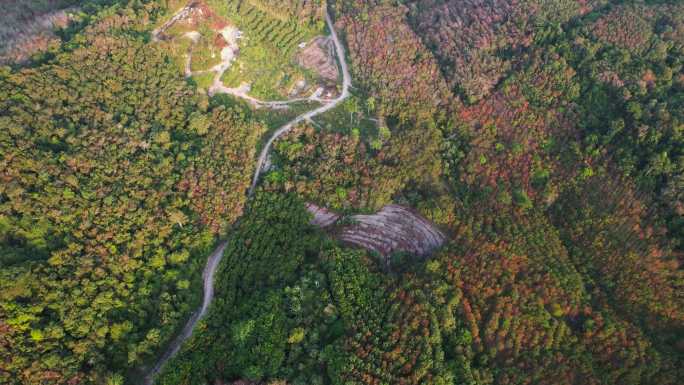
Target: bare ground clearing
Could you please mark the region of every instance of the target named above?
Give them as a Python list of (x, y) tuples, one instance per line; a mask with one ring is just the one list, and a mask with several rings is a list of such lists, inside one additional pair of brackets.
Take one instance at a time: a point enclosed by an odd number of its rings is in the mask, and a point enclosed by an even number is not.
[(339, 221), (340, 215), (321, 207), (308, 203), (306, 208), (313, 216), (311, 223), (322, 228), (330, 227), (335, 237), (344, 242), (377, 252), (385, 258), (395, 252), (406, 252), (420, 256), (425, 256), (443, 244), (445, 236), (436, 226), (412, 210), (399, 205), (392, 204), (384, 207), (377, 213), (370, 215), (354, 215), (348, 218), (353, 222), (348, 225), (333, 226)]

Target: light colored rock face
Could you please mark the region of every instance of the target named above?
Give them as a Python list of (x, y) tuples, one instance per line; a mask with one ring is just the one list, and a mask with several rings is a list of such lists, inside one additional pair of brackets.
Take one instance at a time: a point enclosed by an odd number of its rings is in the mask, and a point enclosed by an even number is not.
[(339, 215), (325, 208), (317, 206), (308, 202), (306, 205), (307, 210), (314, 216), (310, 223), (316, 226), (324, 228), (334, 224), (339, 219)]
[[(403, 251), (423, 257), (444, 243), (446, 237), (434, 225), (408, 208), (397, 205), (387, 205), (374, 215), (355, 215), (351, 217), (353, 224), (344, 226), (335, 232), (339, 240), (370, 250), (375, 251), (385, 257), (394, 252)], [(313, 214), (312, 224), (324, 228), (334, 224), (341, 218), (338, 214), (309, 203), (307, 207), (308, 211)]]
[(191, 32), (186, 32), (183, 36), (189, 39), (194, 43), (197, 43), (201, 37), (201, 34), (197, 31), (189, 31)]
[(344, 241), (375, 251), (386, 257), (393, 252), (402, 251), (421, 256), (426, 255), (443, 244), (445, 237), (435, 226), (425, 219), (407, 208), (397, 205), (389, 205), (382, 208), (378, 213), (371, 215), (356, 215), (351, 218), (356, 223), (342, 229), (339, 238)]

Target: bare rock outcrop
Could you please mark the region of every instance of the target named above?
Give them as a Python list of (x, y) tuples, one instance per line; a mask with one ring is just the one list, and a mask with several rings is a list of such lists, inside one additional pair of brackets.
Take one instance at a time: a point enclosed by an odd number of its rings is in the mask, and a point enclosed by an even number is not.
[[(394, 252), (401, 251), (421, 256), (425, 256), (444, 243), (445, 237), (443, 233), (427, 220), (413, 211), (403, 206), (392, 204), (384, 207), (377, 213), (370, 215), (356, 215), (349, 217), (351, 224), (346, 225), (340, 224), (332, 231), (339, 240), (360, 247), (378, 252), (382, 256), (388, 256)], [(308, 202), (307, 209), (313, 216), (311, 224), (324, 228), (330, 227), (338, 222), (340, 218), (338, 214)]]
[(341, 216), (323, 207), (320, 207), (311, 203), (307, 203), (306, 206), (307, 210), (314, 216), (310, 223), (316, 226), (324, 228), (332, 225), (337, 222), (340, 217)]

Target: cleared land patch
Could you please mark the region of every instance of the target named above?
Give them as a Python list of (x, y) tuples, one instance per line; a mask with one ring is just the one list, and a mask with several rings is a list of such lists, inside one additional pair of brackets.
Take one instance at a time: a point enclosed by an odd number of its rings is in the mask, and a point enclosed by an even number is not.
[(266, 105), (273, 108), (280, 106), (267, 101), (288, 101), (324, 95), (330, 100), (336, 93), (335, 85), (338, 75), (337, 66), (329, 41), (320, 35), (324, 33), (324, 25), (318, 13), (307, 10), (308, 17), (298, 17), (303, 11), (300, 6), (292, 8), (293, 12), (284, 12), (279, 5), (256, 1), (228, 1), (196, 0), (188, 3), (155, 30), (154, 38), (165, 43), (184, 75), (193, 78), (200, 88), (207, 90), (211, 94), (226, 93), (246, 99), (255, 106)]
[(74, 1), (53, 1), (48, 3), (14, 0), (2, 0), (0, 4), (0, 64), (25, 61), (38, 52), (46, 51), (51, 46), (60, 44), (60, 39), (53, 33), (56, 28), (66, 27), (72, 19), (71, 12), (75, 12), (77, 8), (64, 8)]
[(324, 228), (330, 228), (339, 240), (356, 246), (375, 251), (386, 258), (396, 252), (406, 252), (420, 256), (425, 256), (435, 249), (442, 245), (445, 240), (444, 234), (426, 219), (409, 209), (400, 205), (392, 204), (385, 206), (377, 213), (370, 215), (354, 215), (346, 219), (352, 224), (343, 224), (347, 221), (340, 221), (341, 216), (331, 211), (308, 202), (307, 209), (313, 216), (311, 224)]

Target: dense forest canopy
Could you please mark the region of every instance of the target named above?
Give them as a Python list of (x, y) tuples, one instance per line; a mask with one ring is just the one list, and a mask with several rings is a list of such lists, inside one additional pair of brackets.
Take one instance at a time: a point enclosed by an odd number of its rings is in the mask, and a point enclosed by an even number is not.
[[(0, 384), (295, 384), (615, 384), (684, 384), (684, 4), (665, 0), (284, 0), (104, 0), (89, 2), (64, 0), (2, 3), (0, 12), (0, 119)], [(343, 230), (390, 204), (403, 206), (445, 237), (442, 245), (425, 256), (399, 250), (385, 255), (340, 240)], [(324, 228), (311, 219), (314, 206), (334, 217)], [(258, 151), (270, 148), (251, 195)], [(175, 354), (167, 354), (187, 324), (193, 326)], [(298, 116), (326, 105), (331, 109), (292, 125)], [(340, 58), (329, 30), (337, 31), (346, 53)], [(344, 89), (342, 63), (350, 67), (352, 88)], [(322, 80), (320, 68), (334, 68), (332, 79)], [(215, 283), (210, 302), (203, 295), (207, 282)], [(217, 269), (204, 268), (218, 250)], [(200, 304), (209, 306), (207, 315), (196, 320)], [(310, 62), (302, 66), (304, 49)]]
[(0, 194), (0, 248), (3, 342), (0, 346), (3, 382), (30, 383), (53, 382), (94, 382), (108, 371), (140, 364), (152, 354), (186, 316), (197, 296), (197, 274), (204, 256), (215, 240), (241, 214), (257, 139), (264, 128), (238, 112), (224, 107), (209, 108), (206, 96), (198, 95), (177, 73), (161, 51), (148, 46), (139, 35), (154, 7), (114, 10), (73, 38), (68, 49), (46, 64), (14, 71), (4, 69), (0, 81), (1, 104), (0, 127), (3, 181)]

